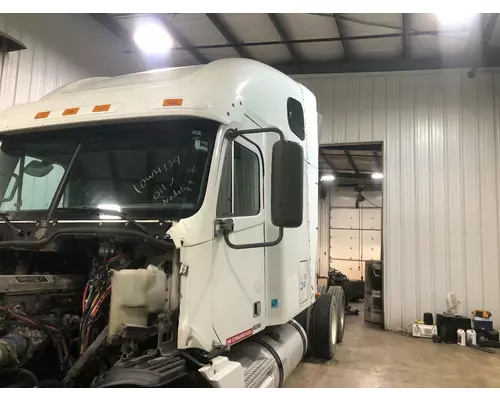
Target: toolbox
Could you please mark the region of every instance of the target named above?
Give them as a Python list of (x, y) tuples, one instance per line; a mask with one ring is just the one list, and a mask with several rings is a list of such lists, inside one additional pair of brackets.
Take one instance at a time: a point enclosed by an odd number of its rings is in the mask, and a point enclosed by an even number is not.
[(498, 342), (500, 340), (499, 337), (499, 333), (497, 330), (493, 329), (493, 330), (480, 331), (476, 331), (477, 338), (478, 342), (480, 339), (484, 339), (490, 341)]
[(493, 330), (493, 322), (489, 319), (488, 318), (474, 317), (472, 320), (472, 326), (475, 331), (476, 329), (476, 332), (481, 331), (489, 331)]

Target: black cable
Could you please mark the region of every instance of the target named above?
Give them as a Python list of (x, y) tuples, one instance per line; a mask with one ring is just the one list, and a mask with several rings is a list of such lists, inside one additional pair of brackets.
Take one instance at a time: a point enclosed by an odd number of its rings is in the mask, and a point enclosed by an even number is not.
[(381, 208), (382, 207), (378, 206), (370, 201), (370, 200), (365, 197), (365, 199), (368, 203), (377, 208)]
[(22, 368), (0, 368), (0, 375), (11, 373), (22, 375), (26, 378), (28, 378), (31, 384), (35, 387), (39, 386), (39, 382), (37, 377), (30, 371)]
[(94, 355), (97, 350), (105, 341), (107, 337), (108, 329), (108, 325), (106, 325), (99, 335), (78, 359), (74, 364), (72, 368), (68, 371), (66, 376), (63, 381), (64, 386), (72, 379), (76, 378), (92, 355)]

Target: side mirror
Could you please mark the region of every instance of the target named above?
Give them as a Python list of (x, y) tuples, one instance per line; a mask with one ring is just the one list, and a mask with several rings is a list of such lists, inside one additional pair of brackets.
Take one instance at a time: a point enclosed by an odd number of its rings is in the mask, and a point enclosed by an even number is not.
[(272, 154), (271, 191), (271, 215), (272, 223), (276, 226), (284, 228), (295, 228), (301, 226), (303, 221), (303, 149), (298, 143), (281, 140), (274, 144)]
[(35, 177), (43, 177), (49, 174), (54, 168), (53, 164), (48, 164), (42, 161), (34, 160), (33, 160), (27, 164), (24, 168), (24, 173), (30, 176)]

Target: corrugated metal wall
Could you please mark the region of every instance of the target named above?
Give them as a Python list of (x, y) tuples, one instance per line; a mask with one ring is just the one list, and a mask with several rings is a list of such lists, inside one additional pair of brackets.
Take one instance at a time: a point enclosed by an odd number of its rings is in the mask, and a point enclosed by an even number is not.
[(500, 189), (499, 159), (500, 155), (500, 71), (483, 71), (474, 79), (469, 79), (464, 71), (429, 71), (431, 72), (303, 77), (296, 78), (316, 94), (323, 119), (319, 143), (326, 144), (384, 141), (384, 233), (383, 237), (385, 265), (385, 321), (387, 329), (405, 329), (411, 321), (428, 311), (440, 312), (446, 309), (446, 293), (453, 290), (462, 302), (458, 311), (467, 313), (476, 308), (485, 308), (491, 311), (496, 322), (500, 322), (500, 267), (499, 263)]
[(124, 53), (128, 46), (91, 17), (85, 14), (0, 14), (0, 30), (23, 43), (28, 49), (5, 54), (3, 61), (0, 54), (0, 111), (15, 104), (37, 100), (45, 94), (60, 86), (82, 78), (99, 75), (116, 75), (140, 70), (143, 66), (137, 56)]

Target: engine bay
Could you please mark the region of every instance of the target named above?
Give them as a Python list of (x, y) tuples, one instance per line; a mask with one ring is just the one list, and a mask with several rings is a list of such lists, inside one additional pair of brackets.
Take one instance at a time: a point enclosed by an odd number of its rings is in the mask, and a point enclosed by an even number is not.
[(185, 359), (198, 363), (192, 356), (181, 357), (177, 351), (175, 338), (179, 301), (179, 264), (178, 251), (173, 248), (168, 250), (149, 245), (145, 240), (130, 239), (117, 241), (109, 238), (68, 238), (59, 242), (49, 251), (0, 249), (0, 387), (164, 387), (184, 377), (190, 378)]

